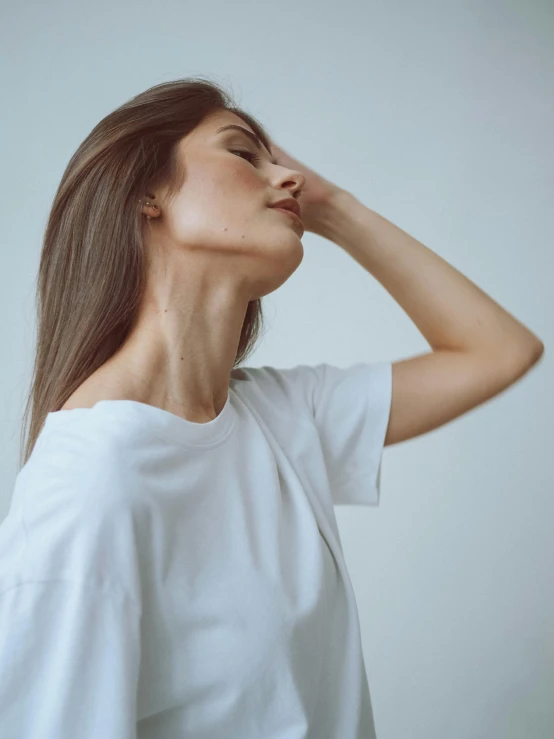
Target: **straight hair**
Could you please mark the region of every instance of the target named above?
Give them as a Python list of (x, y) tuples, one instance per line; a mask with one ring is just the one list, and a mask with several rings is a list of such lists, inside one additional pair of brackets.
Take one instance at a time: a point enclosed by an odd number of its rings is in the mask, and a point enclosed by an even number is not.
[[(36, 339), (33, 370), (22, 422), (20, 468), (27, 463), (49, 412), (59, 410), (76, 389), (122, 346), (134, 325), (145, 287), (147, 263), (142, 235), (140, 198), (160, 186), (168, 187), (169, 199), (177, 193), (185, 178), (178, 157), (178, 143), (217, 110), (228, 110), (243, 118), (269, 150), (269, 136), (258, 121), (235, 105), (230, 94), (219, 84), (204, 77), (188, 77), (156, 85), (133, 97), (102, 119), (75, 151), (64, 172), (53, 201), (44, 234), (36, 287)], [(263, 327), (261, 298), (248, 303), (233, 368), (249, 357), (259, 338)]]

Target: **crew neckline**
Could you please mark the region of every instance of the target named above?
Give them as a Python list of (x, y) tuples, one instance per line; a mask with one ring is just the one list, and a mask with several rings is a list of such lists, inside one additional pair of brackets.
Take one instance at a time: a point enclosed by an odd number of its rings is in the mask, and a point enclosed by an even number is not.
[(109, 416), (111, 422), (126, 418), (144, 425), (148, 431), (170, 442), (192, 446), (206, 447), (222, 443), (231, 434), (236, 422), (237, 412), (233, 402), (233, 392), (229, 387), (228, 395), (224, 406), (218, 415), (210, 421), (202, 423), (190, 421), (160, 407), (129, 399), (107, 399), (99, 400), (91, 408), (76, 408), (49, 412), (45, 418), (44, 430), (51, 430), (76, 419), (88, 417), (99, 421), (105, 416)]

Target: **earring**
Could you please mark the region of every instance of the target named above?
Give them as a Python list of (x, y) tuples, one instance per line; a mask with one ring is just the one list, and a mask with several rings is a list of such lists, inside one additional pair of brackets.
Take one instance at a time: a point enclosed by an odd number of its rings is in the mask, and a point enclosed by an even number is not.
[[(149, 200), (144, 203), (146, 206), (150, 206), (158, 210), (159, 210), (159, 206), (156, 204), (151, 204)], [(151, 216), (147, 215), (146, 216), (149, 221), (151, 218)], [(142, 204), (142, 200), (140, 198), (138, 202)]]

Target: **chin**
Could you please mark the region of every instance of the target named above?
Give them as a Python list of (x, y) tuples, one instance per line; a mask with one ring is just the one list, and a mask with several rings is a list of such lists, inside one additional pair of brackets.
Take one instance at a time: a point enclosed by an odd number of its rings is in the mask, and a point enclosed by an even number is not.
[(276, 289), (289, 279), (299, 267), (303, 260), (304, 256), (304, 249), (302, 243), (298, 237), (294, 242), (290, 244), (290, 248), (280, 254), (278, 262), (274, 264), (274, 269), (273, 273), (274, 285), (273, 289)]
[(285, 254), (281, 249), (279, 254), (275, 253), (272, 259), (266, 258), (264, 262), (264, 275), (259, 275), (258, 279), (254, 280), (254, 284), (253, 291), (255, 298), (261, 298), (273, 292), (286, 282), (292, 276), (303, 260), (304, 252), (301, 242), (297, 241), (293, 249), (288, 249)]

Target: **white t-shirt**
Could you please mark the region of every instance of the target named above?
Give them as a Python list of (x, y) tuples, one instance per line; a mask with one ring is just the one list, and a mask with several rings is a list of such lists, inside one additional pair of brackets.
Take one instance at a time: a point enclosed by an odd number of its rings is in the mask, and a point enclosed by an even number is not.
[(339, 368), (325, 364), (284, 369), (243, 367), (233, 370), (226, 406), (214, 420), (200, 425), (153, 406), (130, 400), (101, 400), (92, 408), (50, 412), (30, 458), (17, 476), (9, 513), (0, 526), (0, 737), (7, 739), (369, 739), (375, 736), (355, 598), (342, 551), (333, 504), (379, 504), (381, 460), (390, 411), (392, 374), (390, 361)]

